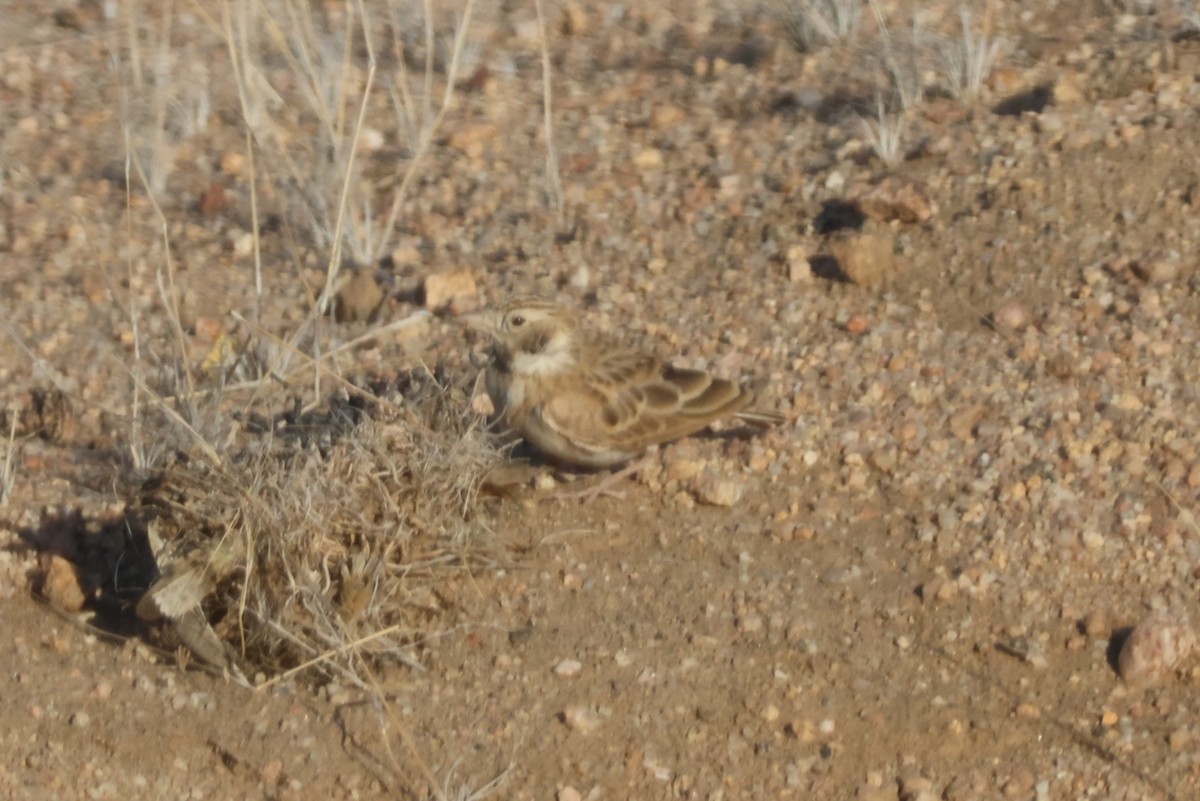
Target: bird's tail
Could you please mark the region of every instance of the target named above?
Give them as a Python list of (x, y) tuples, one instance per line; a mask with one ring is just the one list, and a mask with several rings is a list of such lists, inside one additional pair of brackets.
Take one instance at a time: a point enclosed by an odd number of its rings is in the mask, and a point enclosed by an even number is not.
[(778, 413), (749, 409), (736, 412), (735, 417), (746, 424), (762, 428), (768, 428), (783, 424), (787, 420), (784, 415)]

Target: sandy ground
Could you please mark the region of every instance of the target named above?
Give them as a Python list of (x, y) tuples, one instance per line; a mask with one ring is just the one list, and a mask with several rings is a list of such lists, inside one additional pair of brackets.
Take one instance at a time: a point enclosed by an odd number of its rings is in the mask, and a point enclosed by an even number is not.
[[(171, 151), (157, 192), (126, 176), (124, 120), (149, 154), (155, 107), (128, 76), (127, 25), (96, 4), (1, 3), (0, 378), (6, 412), (3, 614), (0, 795), (16, 798), (599, 798), (1184, 799), (1200, 795), (1200, 736), (1192, 648), (1200, 538), (1192, 513), (1200, 490), (1197, 405), (1200, 217), (1200, 42), (1192, 3), (999, 2), (975, 8), (970, 22), (1002, 45), (976, 97), (957, 97), (941, 73), (947, 47), (963, 38), (957, 5), (887, 3), (897, 61), (913, 61), (926, 95), (905, 113), (897, 163), (883, 164), (862, 122), (882, 96), (900, 124), (885, 51), (869, 9), (857, 33), (798, 53), (775, 12), (746, 3), (548, 4), (554, 137), (563, 213), (548, 175), (537, 17), (532, 3), (478, 10), (456, 96), (409, 186), (369, 307), (371, 320), (324, 321), (324, 337), (342, 344), (430, 306), (435, 315), (336, 355), (345, 376), (387, 376), (422, 360), (469, 387), (483, 352), (458, 315), (532, 290), (573, 304), (591, 325), (679, 362), (753, 380), (789, 423), (766, 434), (696, 437), (670, 446), (616, 498), (588, 504), (540, 500), (533, 487), (478, 504), (474, 518), (501, 559), (448, 574), (422, 604), (430, 619), (411, 663), (378, 665), (370, 687), (308, 673), (257, 692), (177, 663), (138, 639), (112, 639), (34, 600), (40, 540), (55, 519), (106, 520), (123, 510), (122, 473), (136, 445), (130, 364), (167, 370), (182, 339), (201, 360), (241, 326), (234, 312), (285, 338), (299, 326), (323, 280), (329, 252), (286, 191), (265, 189), (252, 208), (242, 115), (216, 3), (175, 9)], [(370, 105), (359, 180), (395, 187), (416, 152), (396, 117)], [(1117, 664), (1129, 628), (1149, 618), (1158, 628), (1137, 635), (1140, 677)], [(257, 397), (258, 408), (277, 414), (312, 385)], [(263, 296), (259, 297), (248, 230), (260, 219)], [(274, 63), (265, 78), (299, 95), (287, 63)], [(280, 163), (264, 136), (256, 169), (269, 176)], [(37, 406), (52, 388), (67, 400), (62, 411)], [(173, 256), (171, 285), (163, 284), (164, 233)], [(395, 79), (397, 62), (380, 57), (380, 78)], [(911, 42), (913, 12), (925, 37)]]

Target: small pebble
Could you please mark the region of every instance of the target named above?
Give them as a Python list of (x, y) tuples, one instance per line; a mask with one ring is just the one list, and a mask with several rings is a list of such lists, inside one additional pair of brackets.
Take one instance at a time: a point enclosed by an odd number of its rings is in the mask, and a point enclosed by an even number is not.
[(1181, 257), (1179, 253), (1174, 251), (1169, 252), (1157, 251), (1143, 256), (1132, 263), (1132, 270), (1138, 277), (1148, 284), (1161, 284), (1169, 282), (1179, 275), (1181, 268)]
[(845, 329), (848, 333), (856, 335), (864, 334), (870, 330), (871, 326), (870, 320), (865, 316), (861, 314), (855, 314), (850, 316), (845, 325)]
[(1014, 301), (1002, 305), (994, 314), (994, 319), (997, 325), (1004, 329), (1012, 331), (1019, 331), (1023, 329), (1029, 324), (1030, 316), (1028, 309), (1021, 303)]
[(892, 237), (878, 233), (842, 237), (836, 240), (831, 247), (831, 252), (840, 269), (847, 279), (858, 286), (872, 288), (884, 285), (896, 275), (897, 268)]
[(1015, 709), (1015, 713), (1017, 717), (1025, 719), (1036, 719), (1040, 718), (1040, 708), (1034, 704), (1026, 702), (1022, 702), (1017, 705)]
[(1080, 623), (1084, 634), (1093, 639), (1106, 638), (1110, 632), (1110, 625), (1108, 617), (1104, 611), (1096, 609), (1089, 612)]
[(579, 674), (582, 668), (581, 662), (573, 659), (562, 659), (554, 668), (554, 673), (561, 677), (573, 677)]
[(1192, 742), (1192, 738), (1188, 729), (1183, 726), (1171, 732), (1168, 736), (1168, 744), (1171, 750), (1177, 753), (1183, 751)]
[(476, 310), (479, 300), (477, 283), (470, 269), (457, 269), (431, 274), (424, 280), (424, 302), (425, 308), (432, 311), (448, 309), (455, 315), (467, 313)]
[(696, 500), (705, 504), (721, 507), (731, 507), (735, 505), (741, 500), (744, 490), (744, 483), (736, 479), (714, 475), (706, 475), (697, 480), (694, 490)]
[(788, 268), (788, 278), (793, 283), (807, 284), (813, 281), (814, 274), (806, 250), (803, 246), (797, 245), (790, 248), (787, 253), (786, 260)]
[(598, 714), (590, 708), (582, 705), (577, 705), (566, 708), (562, 715), (563, 721), (570, 729), (586, 734), (593, 732), (600, 726), (601, 720)]
[(898, 221), (908, 224), (926, 222), (937, 213), (937, 204), (931, 197), (928, 188), (918, 182), (906, 181), (892, 176), (875, 185), (857, 185), (849, 191), (850, 198), (867, 217), (880, 222)]

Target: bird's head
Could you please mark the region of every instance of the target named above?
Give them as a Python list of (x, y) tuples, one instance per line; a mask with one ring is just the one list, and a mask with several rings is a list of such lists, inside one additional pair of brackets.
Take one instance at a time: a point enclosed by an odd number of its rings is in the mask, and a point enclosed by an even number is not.
[(495, 355), (500, 368), (509, 370), (515, 375), (552, 375), (568, 371), (575, 366), (577, 355), (577, 321), (563, 306), (537, 298), (524, 297), (515, 299), (496, 311), (479, 315), (471, 325), (491, 336), (495, 343)]

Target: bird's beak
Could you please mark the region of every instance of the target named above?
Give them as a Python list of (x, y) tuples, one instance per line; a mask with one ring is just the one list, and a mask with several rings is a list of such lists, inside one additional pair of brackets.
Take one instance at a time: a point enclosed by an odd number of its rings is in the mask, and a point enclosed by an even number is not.
[(471, 330), (481, 333), (494, 338), (498, 335), (499, 329), (499, 324), (498, 313), (494, 312), (478, 312), (473, 314), (465, 315), (462, 319)]

